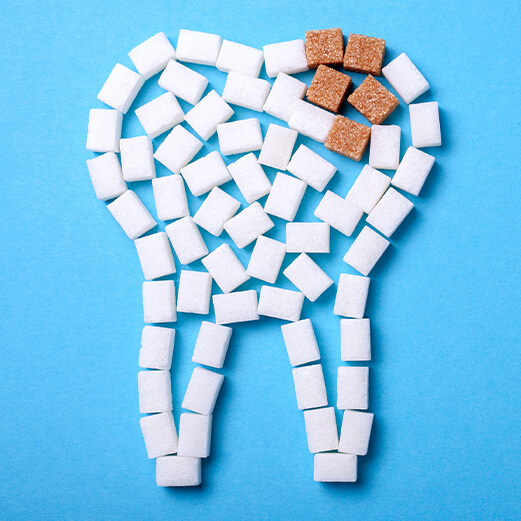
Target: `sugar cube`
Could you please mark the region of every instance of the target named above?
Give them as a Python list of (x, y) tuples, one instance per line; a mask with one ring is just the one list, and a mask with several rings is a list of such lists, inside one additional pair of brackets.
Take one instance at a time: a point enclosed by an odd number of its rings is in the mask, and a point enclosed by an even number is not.
[(371, 360), (371, 348), (370, 325), (370, 320), (366, 318), (358, 319), (341, 319), (340, 323), (341, 329), (341, 361), (367, 361)]
[(204, 415), (212, 415), (216, 401), (224, 379), (223, 375), (198, 366), (194, 368), (193, 372), (186, 391), (182, 404), (182, 408)]
[(271, 87), (271, 85), (268, 81), (237, 72), (233, 71), (228, 74), (223, 93), (222, 98), (229, 103), (233, 104), (257, 111), (262, 112), (267, 97)]
[(305, 35), (306, 49), (306, 56), (309, 68), (315, 69), (322, 64), (336, 66), (342, 65), (344, 53), (344, 43), (342, 30), (339, 28), (315, 30), (306, 31)]
[(204, 76), (174, 60), (170, 60), (165, 69), (159, 78), (158, 82), (159, 86), (165, 90), (172, 92), (175, 96), (193, 105), (199, 102), (208, 84), (208, 79)]
[(182, 168), (188, 164), (199, 151), (204, 144), (200, 141), (183, 127), (177, 124), (167, 136), (158, 148), (154, 154), (154, 158), (175, 174), (179, 174)]
[(307, 91), (306, 96), (310, 102), (334, 113), (338, 114), (342, 104), (347, 99), (347, 93), (352, 83), (351, 78), (347, 75), (324, 65), (319, 65), (316, 71), (311, 84)]
[(217, 61), (223, 40), (220, 36), (204, 32), (181, 29), (178, 38), (176, 55), (178, 60), (191, 63), (215, 66)]
[(314, 364), (305, 366), (293, 368), (292, 370), (297, 400), (298, 409), (303, 410), (324, 407), (328, 405), (324, 376), (321, 364)]
[(249, 321), (258, 320), (259, 316), (257, 311), (258, 307), (257, 292), (254, 290), (249, 290), (213, 296), (213, 300), (216, 322), (218, 324), (224, 324)]
[(310, 319), (304, 319), (281, 326), (284, 341), (288, 354), (289, 359), (291, 366), (297, 366), (316, 361), (320, 359), (320, 355), (318, 346), (313, 327)]
[(177, 304), (177, 311), (186, 313), (205, 314), (209, 313), (212, 283), (212, 279), (209, 273), (203, 272), (182, 270), (180, 274)]
[(163, 232), (159, 232), (135, 240), (135, 244), (144, 276), (146, 280), (151, 280), (175, 273), (176, 272), (173, 256), (167, 234)]
[(224, 72), (229, 72), (233, 71), (238, 72), (258, 78), (264, 59), (264, 55), (261, 50), (248, 46), (227, 40), (223, 40), (219, 55), (217, 61), (216, 68)]
[(337, 426), (334, 407), (327, 407), (323, 408), (313, 409), (303, 411), (309, 451), (312, 453), (324, 452), (338, 449), (339, 443)]
[(313, 214), (318, 218), (347, 236), (351, 236), (356, 227), (363, 215), (363, 211), (341, 197), (331, 191), (327, 191)]
[(195, 105), (185, 116), (186, 121), (204, 140), (208, 140), (216, 131), (218, 125), (229, 120), (234, 113), (233, 109), (218, 95), (216, 91), (212, 90)]
[(406, 152), (392, 180), (393, 185), (409, 193), (418, 196), (435, 162), (435, 158), (428, 154), (413, 147), (409, 147)]
[(283, 273), (304, 295), (309, 300), (313, 302), (333, 284), (333, 280), (306, 254), (302, 253), (285, 269)]
[(293, 112), (296, 102), (303, 99), (307, 89), (307, 85), (293, 77), (281, 72), (278, 75), (274, 83), (263, 107), (264, 112), (284, 121), (288, 122)]
[(302, 100), (297, 100), (295, 104), (294, 109), (288, 122), (288, 126), (293, 129), (306, 136), (319, 142), (324, 143), (333, 125), (335, 119), (335, 115), (321, 108)]
[(403, 221), (415, 205), (393, 188), (389, 188), (382, 198), (367, 217), (367, 223), (369, 224), (388, 237), (392, 235)]
[(261, 235), (257, 239), (256, 243), (252, 252), (246, 273), (252, 277), (274, 284), (276, 282), (286, 251), (286, 244)]
[(245, 200), (250, 204), (269, 193), (271, 189), (271, 184), (263, 169), (258, 162), (257, 158), (253, 153), (249, 153), (236, 161), (228, 165), (228, 170), (239, 189)]
[(307, 183), (278, 171), (264, 207), (265, 212), (288, 221), (292, 221), (295, 217), (305, 192)]
[(148, 136), (153, 139), (172, 128), (184, 120), (185, 115), (175, 96), (171, 92), (167, 92), (162, 95), (136, 109), (135, 113)]
[(196, 225), (190, 216), (186, 216), (166, 226), (165, 230), (168, 235), (174, 250), (179, 259), (182, 264), (189, 264), (203, 257), (208, 254), (208, 249)]
[(405, 103), (410, 104), (422, 94), (429, 90), (429, 84), (407, 55), (402, 53), (382, 69), (382, 73)]
[(295, 74), (301, 72), (308, 71), (308, 67), (305, 48), (305, 42), (301, 39), (287, 41), (263, 46), (266, 71), (267, 77), (274, 78), (281, 72), (288, 74)]
[(368, 165), (365, 165), (346, 196), (345, 200), (369, 214), (376, 205), (390, 185), (392, 179)]
[(179, 431), (178, 456), (184, 456), (202, 458), (207, 458), (210, 454), (212, 423), (212, 416), (192, 413), (182, 413), (180, 417)]
[(338, 447), (339, 452), (353, 454), (363, 456), (367, 454), (374, 414), (366, 412), (349, 410), (345, 410), (344, 412), (341, 430), (340, 441)]
[(132, 190), (128, 190), (121, 195), (107, 206), (108, 209), (130, 239), (134, 240), (156, 226), (156, 222), (137, 195)]
[(324, 223), (301, 222), (297, 223), (286, 223), (286, 245), (288, 253), (329, 253), (330, 249), (330, 228), (328, 224)]
[(183, 178), (178, 174), (152, 179), (152, 183), (157, 215), (159, 219), (163, 221), (175, 219), (188, 216), (189, 212), (185, 188)]
[(221, 156), (216, 150), (207, 155), (181, 168), (181, 173), (188, 187), (194, 196), (199, 196), (210, 191), (214, 187), (219, 186), (232, 179)]
[(148, 79), (165, 68), (169, 60), (174, 60), (176, 56), (175, 50), (171, 43), (163, 32), (159, 32), (146, 40), (131, 50), (128, 54), (134, 65), (143, 78)]
[(128, 182), (150, 180), (156, 177), (155, 165), (153, 155), (152, 140), (147, 136), (140, 136), (131, 138), (121, 139), (120, 144), (121, 161), (123, 177)]
[(240, 206), (240, 202), (216, 186), (212, 190), (196, 213), (193, 218), (194, 222), (214, 236), (220, 236), (223, 230), (224, 224), (236, 213)]
[(124, 114), (127, 112), (144, 83), (145, 79), (139, 74), (118, 63), (113, 69), (97, 97), (100, 101)]
[(346, 317), (359, 318), (363, 318), (365, 310), (370, 282), (370, 278), (343, 273), (340, 275), (334, 307), (334, 314)]
[(395, 125), (373, 125), (371, 129), (371, 136), (369, 156), (369, 165), (374, 168), (395, 170), (398, 168), (400, 157), (400, 143), (401, 131), (399, 126)]
[(162, 413), (145, 416), (140, 419), (140, 425), (144, 439), (149, 459), (176, 453), (178, 446), (178, 439), (172, 412), (164, 412)]
[(399, 105), (399, 101), (394, 95), (372, 76), (368, 75), (362, 83), (348, 98), (348, 102), (359, 112), (373, 124), (380, 125), (395, 109)]
[(355, 72), (375, 75), (380, 76), (385, 49), (386, 41), (382, 39), (353, 33), (349, 35), (343, 62), (343, 67), (348, 70)]
[(173, 280), (167, 280), (163, 281), (144, 281), (142, 290), (143, 296), (144, 323), (156, 323), (175, 322), (177, 319), (177, 314), (175, 300), (175, 286)]
[(329, 150), (349, 158), (355, 161), (360, 161), (364, 153), (370, 138), (371, 132), (370, 128), (362, 124), (340, 115), (336, 117), (324, 143), (325, 147)]
[(201, 260), (203, 264), (217, 284), (224, 293), (229, 293), (248, 280), (250, 277), (229, 245), (224, 243), (214, 250), (208, 255)]
[(360, 366), (340, 366), (338, 369), (337, 390), (338, 394), (337, 405), (338, 409), (357, 409), (366, 410), (368, 406), (369, 368)]
[(337, 170), (335, 166), (304, 145), (300, 145), (287, 166), (287, 170), (319, 192), (323, 191)]
[(222, 368), (224, 364), (232, 333), (232, 328), (202, 320), (200, 329), (197, 338), (192, 358), (192, 362), (216, 368)]
[(438, 102), (428, 102), (409, 105), (412, 145), (417, 148), (440, 146), (442, 145)]
[(156, 485), (163, 487), (198, 486), (201, 482), (201, 458), (170, 456), (164, 456), (156, 459)]
[(138, 372), (139, 409), (141, 414), (149, 413), (168, 412), (172, 410), (171, 380), (169, 371), (160, 370), (158, 371), (142, 371)]
[(269, 286), (262, 286), (259, 297), (258, 314), (274, 318), (291, 321), (299, 321), (304, 300), (304, 296), (301, 292), (289, 290), (281, 288)]
[(122, 126), (122, 113), (116, 110), (108, 109), (91, 109), (89, 113), (88, 130), (87, 136), (86, 149), (95, 152), (119, 152), (120, 141)]
[(170, 328), (160, 327), (147, 325), (143, 328), (141, 340), (141, 346), (139, 354), (139, 366), (143, 368), (166, 370), (170, 370), (171, 367), (175, 336), (175, 330)]
[(224, 228), (238, 248), (243, 248), (255, 240), (258, 236), (262, 235), (272, 228), (274, 224), (258, 202), (254, 202), (247, 207), (224, 224)]
[(279, 170), (285, 170), (290, 160), (294, 145), (298, 136), (298, 132), (275, 124), (270, 124), (268, 128), (260, 154), (258, 159), (259, 163)]
[(356, 482), (357, 478), (357, 456), (350, 454), (328, 453), (317, 453), (314, 457), (314, 481), (319, 482)]
[(367, 226), (365, 226), (350, 247), (343, 259), (348, 264), (364, 275), (367, 277), (377, 262), (383, 254), (389, 245), (389, 241), (384, 238)]
[(220, 149), (223, 155), (229, 155), (246, 153), (255, 150), (260, 150), (263, 145), (263, 140), (259, 120), (255, 118), (250, 118), (221, 124), (217, 125), (217, 129)]
[(127, 190), (127, 186), (123, 178), (121, 167), (117, 156), (111, 151), (86, 161), (90, 176), (95, 192), (97, 198), (103, 201), (113, 199), (121, 195)]

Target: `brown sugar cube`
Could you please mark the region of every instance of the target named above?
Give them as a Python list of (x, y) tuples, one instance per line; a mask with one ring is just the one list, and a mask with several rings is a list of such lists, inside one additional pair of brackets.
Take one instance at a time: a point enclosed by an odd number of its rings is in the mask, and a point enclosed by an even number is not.
[(321, 64), (341, 66), (343, 62), (344, 50), (344, 43), (342, 30), (340, 28), (306, 31), (306, 55), (309, 69), (316, 69)]
[(386, 41), (382, 39), (356, 34), (349, 34), (348, 41), (343, 61), (343, 67), (350, 71), (380, 76), (381, 72), (383, 59), (385, 52)]
[(345, 100), (349, 89), (352, 83), (351, 79), (348, 75), (321, 64), (316, 71), (310, 86), (307, 91), (306, 95), (308, 100), (313, 103), (334, 113), (338, 113), (341, 105)]
[(394, 110), (399, 105), (399, 101), (395, 96), (373, 77), (370, 74), (362, 83), (348, 98), (348, 103), (350, 104), (372, 123), (378, 125), (382, 123)]
[(336, 116), (332, 127), (328, 135), (324, 144), (327, 149), (347, 157), (356, 161), (360, 161), (368, 144), (371, 132), (371, 128), (349, 119), (343, 116)]

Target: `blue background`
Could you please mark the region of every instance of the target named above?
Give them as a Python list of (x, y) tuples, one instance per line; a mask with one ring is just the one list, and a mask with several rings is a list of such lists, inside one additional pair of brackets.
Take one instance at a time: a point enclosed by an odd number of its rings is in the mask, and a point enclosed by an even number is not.
[[(521, 516), (520, 492), (519, 269), (520, 126), (519, 89), (521, 10), (518, 3), (432, 2), (253, 2), (95, 2), (19, 2), (4, 9), (0, 23), (2, 205), (0, 211), (1, 326), (0, 371), (0, 516), (5, 519), (517, 519)], [(154, 462), (147, 459), (138, 421), (137, 365), (142, 323), (141, 290), (142, 274), (134, 247), (93, 192), (84, 161), (93, 155), (85, 150), (88, 110), (102, 105), (95, 97), (116, 61), (130, 66), (127, 51), (158, 31), (164, 31), (175, 45), (180, 27), (206, 31), (253, 46), (304, 37), (304, 30), (335, 27), (387, 39), (386, 63), (404, 50), (429, 80), (432, 90), (417, 101), (437, 100), (440, 104), (444, 146), (430, 151), (438, 160), (413, 210), (373, 273), (367, 315), (372, 319), (373, 343), (369, 408), (376, 414), (369, 455), (359, 461), (359, 481), (355, 484), (313, 483), (313, 458), (308, 452), (302, 415), (296, 408), (292, 379), (278, 321), (267, 319), (235, 327), (223, 374), (227, 376), (215, 412), (212, 455), (203, 465), (203, 486), (193, 489), (156, 488)], [(330, 404), (336, 401), (335, 376), (340, 361), (338, 317), (331, 315), (335, 291), (333, 287), (313, 305), (306, 301), (302, 316), (313, 318), (322, 355)], [(200, 317), (180, 316), (172, 371), (175, 420), (193, 365), (190, 360)], [(340, 168), (329, 188), (344, 196), (362, 166), (324, 151), (320, 144), (309, 144)], [(351, 269), (340, 260), (352, 240), (332, 232), (332, 255), (313, 257), (334, 279)], [(411, 143), (404, 104), (385, 122), (402, 124), (403, 151)], [(296, 220), (310, 219), (320, 196), (310, 188)], [(225, 75), (206, 67), (194, 67), (210, 76), (211, 86), (221, 93)], [(158, 95), (155, 77), (139, 96), (133, 108)], [(128, 116), (123, 131), (125, 137), (143, 133), (134, 116)], [(133, 187), (154, 212), (153, 197), (146, 182)], [(204, 234), (211, 249), (221, 241)], [(203, 199), (190, 199), (192, 214)], [(263, 129), (274, 119), (260, 115)], [(252, 246), (239, 254), (245, 263)], [(235, 118), (252, 113), (237, 108)], [(215, 136), (201, 155), (216, 145)], [(268, 235), (283, 238), (283, 230)], [(308, 84), (312, 74), (300, 75)], [(363, 77), (352, 75), (357, 86)], [(251, 281), (244, 288), (261, 286)]]

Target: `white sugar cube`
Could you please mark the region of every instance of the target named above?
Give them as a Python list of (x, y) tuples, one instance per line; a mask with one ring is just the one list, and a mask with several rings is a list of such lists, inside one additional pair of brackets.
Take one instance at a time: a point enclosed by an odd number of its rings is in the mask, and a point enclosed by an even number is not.
[(89, 113), (88, 130), (87, 136), (86, 149), (95, 152), (119, 152), (122, 124), (122, 113), (116, 110), (108, 109), (91, 109)]
[(400, 143), (401, 131), (399, 126), (395, 125), (372, 125), (371, 130), (371, 134), (369, 158), (369, 165), (374, 168), (379, 169), (386, 169), (395, 170), (398, 168), (400, 156)]
[(304, 295), (309, 300), (313, 302), (333, 284), (333, 280), (306, 254), (302, 253), (285, 269), (283, 273)]
[(179, 456), (185, 456), (201, 458), (207, 458), (210, 454), (212, 423), (212, 416), (192, 413), (182, 413), (180, 417), (178, 450), (177, 452)]
[(214, 34), (203, 32), (181, 29), (179, 35), (177, 46), (177, 51), (176, 55), (178, 60), (191, 63), (215, 66), (217, 61), (222, 43), (222, 38)]
[(324, 377), (321, 363), (311, 365), (293, 368), (292, 370), (297, 400), (298, 409), (303, 410), (327, 406), (328, 404)]
[(384, 238), (367, 226), (365, 226), (350, 247), (343, 259), (348, 264), (364, 275), (367, 277), (377, 262), (383, 254), (389, 245), (389, 241)]
[(367, 217), (367, 223), (371, 225), (386, 236), (390, 237), (396, 230), (413, 208), (414, 204), (393, 188), (389, 188), (382, 198)]
[(338, 394), (337, 405), (338, 409), (355, 409), (366, 410), (368, 407), (369, 367), (355, 366), (340, 366), (338, 369), (337, 390)]
[(201, 482), (201, 458), (170, 456), (164, 456), (156, 459), (156, 485), (164, 487), (198, 486)]
[(234, 113), (233, 109), (218, 95), (216, 91), (212, 90), (195, 105), (185, 116), (185, 120), (204, 140), (208, 140), (216, 131), (218, 125), (229, 120)]
[(331, 191), (327, 191), (314, 213), (317, 218), (325, 222), (345, 235), (349, 237), (353, 233), (363, 214), (362, 210)]
[(199, 196), (210, 191), (213, 188), (221, 185), (232, 179), (221, 156), (216, 150), (207, 155), (181, 168), (181, 173), (188, 187), (194, 196)]
[(142, 371), (138, 372), (139, 409), (141, 414), (150, 413), (167, 412), (172, 410), (171, 380), (169, 371), (160, 370), (158, 371)]
[(245, 200), (250, 204), (269, 193), (271, 189), (271, 184), (269, 180), (254, 154), (250, 153), (240, 158), (236, 161), (228, 165), (228, 170), (239, 189)]
[(252, 252), (247, 269), (247, 274), (255, 278), (274, 284), (276, 282), (286, 251), (286, 244), (261, 235), (257, 239), (256, 243)]
[(304, 145), (300, 145), (287, 166), (287, 170), (294, 175), (305, 182), (317, 191), (322, 192), (337, 170), (335, 166)]
[(114, 152), (109, 152), (86, 161), (89, 173), (95, 192), (97, 198), (103, 201), (113, 199), (127, 191), (127, 186), (123, 178), (121, 167), (117, 157)]
[(288, 354), (289, 359), (291, 366), (298, 366), (321, 359), (318, 346), (313, 327), (310, 319), (305, 319), (281, 326), (284, 341)]
[(176, 453), (178, 446), (178, 439), (172, 412), (164, 412), (162, 413), (145, 416), (140, 419), (140, 425), (144, 439), (146, 448), (148, 454), (148, 458), (155, 458)]
[(297, 101), (303, 99), (307, 90), (307, 85), (293, 77), (281, 72), (278, 75), (267, 98), (263, 108), (264, 112), (284, 121), (288, 122), (291, 116)]
[(301, 39), (287, 41), (263, 46), (266, 70), (266, 74), (271, 78), (275, 77), (281, 72), (288, 74), (295, 74), (301, 72), (308, 71), (308, 67), (305, 49), (305, 42)]
[(142, 291), (143, 295), (144, 323), (156, 323), (175, 322), (177, 319), (177, 314), (175, 300), (175, 286), (173, 280), (144, 282)]
[(174, 60), (170, 60), (165, 69), (159, 78), (158, 82), (159, 86), (165, 90), (172, 92), (175, 96), (184, 100), (193, 105), (199, 102), (208, 84), (208, 79), (204, 76)]
[(190, 215), (166, 225), (165, 230), (168, 235), (174, 250), (179, 259), (182, 264), (189, 264), (203, 257), (208, 254), (208, 249), (203, 239), (199, 230)]
[(272, 228), (274, 224), (258, 202), (254, 202), (247, 207), (238, 214), (225, 223), (224, 228), (239, 249), (245, 247)]
[(258, 77), (264, 60), (264, 55), (261, 50), (227, 40), (223, 40), (219, 55), (217, 61), (216, 68), (224, 72), (228, 72), (233, 71), (256, 77)]
[(174, 60), (176, 56), (175, 50), (171, 43), (163, 32), (159, 32), (131, 50), (128, 54), (134, 65), (143, 78), (147, 79), (156, 74), (165, 68), (169, 60)]
[(374, 414), (360, 411), (345, 410), (344, 412), (341, 430), (340, 440), (338, 448), (339, 452), (353, 454), (363, 456), (367, 454)]
[(367, 361), (371, 360), (371, 347), (370, 324), (370, 320), (365, 317), (360, 319), (341, 319), (340, 323), (341, 327), (341, 361)]
[(365, 310), (369, 287), (370, 279), (366, 277), (342, 273), (340, 274), (336, 298), (334, 306), (334, 314), (347, 317), (358, 318), (363, 318)]
[(209, 273), (203, 272), (182, 270), (180, 274), (177, 303), (177, 311), (186, 313), (205, 314), (209, 313), (212, 283), (212, 279)]
[(146, 280), (151, 280), (175, 273), (176, 271), (172, 252), (167, 234), (163, 232), (159, 232), (135, 240), (135, 244), (144, 276)]
[(225, 324), (258, 320), (259, 316), (257, 311), (258, 307), (257, 292), (254, 290), (249, 290), (213, 296), (213, 300), (216, 322), (218, 324)]
[(412, 145), (417, 148), (441, 146), (442, 143), (441, 136), (438, 102), (427, 102), (423, 103), (409, 105)]
[(330, 249), (330, 226), (326, 223), (298, 222), (300, 223), (286, 223), (286, 245), (288, 253), (329, 253)]
[(124, 114), (127, 112), (144, 83), (145, 79), (139, 74), (118, 63), (113, 69), (98, 95), (97, 98), (104, 103)]
[(153, 155), (152, 140), (147, 136), (139, 136), (131, 138), (121, 139), (120, 143), (121, 161), (123, 176), (126, 182), (150, 180), (156, 177), (155, 165)]
[(338, 430), (336, 420), (334, 407), (321, 408), (306, 410), (303, 412), (309, 451), (312, 453), (324, 452), (338, 449), (339, 442), (338, 435)]
[(223, 230), (224, 225), (228, 220), (232, 218), (240, 207), (240, 202), (216, 186), (212, 190), (194, 216), (193, 219), (195, 223), (210, 233), (215, 236), (220, 236)]
[(197, 338), (192, 358), (192, 362), (216, 368), (222, 368), (224, 364), (232, 333), (232, 328), (205, 321), (202, 321), (200, 329)]
[(213, 411), (216, 401), (224, 379), (223, 375), (214, 372), (201, 367), (195, 367), (188, 385), (182, 404), (182, 408), (204, 415), (211, 415)]
[(279, 170), (286, 170), (299, 132), (274, 124), (270, 124), (267, 131), (261, 151), (259, 155), (259, 163)]
[(225, 243), (222, 244), (208, 255), (201, 260), (203, 264), (217, 284), (224, 293), (229, 293), (248, 280), (250, 277), (229, 245)]
[(414, 195), (418, 196), (433, 166), (435, 161), (434, 157), (413, 147), (409, 147), (406, 152), (392, 180), (392, 184), (397, 187)]
[(268, 81), (237, 72), (231, 71), (228, 75), (223, 91), (222, 98), (229, 103), (257, 111), (262, 112), (265, 102), (271, 87), (271, 85)]
[(418, 97), (429, 89), (429, 85), (424, 77), (404, 52), (382, 69), (382, 73), (406, 104), (410, 104)]
[(288, 122), (288, 126), (293, 129), (306, 136), (319, 142), (324, 143), (335, 119), (336, 115), (312, 104), (302, 100), (298, 100), (295, 104), (294, 109)]
[(295, 217), (305, 192), (307, 183), (278, 171), (264, 207), (265, 212), (288, 221), (292, 221)]
[(134, 240), (156, 226), (156, 222), (137, 195), (132, 190), (127, 190), (111, 203), (107, 205), (108, 209), (130, 239)]
[(175, 330), (170, 328), (145, 325), (142, 332), (141, 345), (139, 356), (139, 366), (143, 368), (169, 370), (171, 367), (175, 336)]
[(185, 188), (183, 178), (177, 174), (153, 179), (152, 182), (154, 196), (158, 218), (163, 221), (177, 219), (183, 217), (188, 216), (189, 212)]
[(319, 482), (356, 482), (357, 478), (357, 456), (350, 454), (328, 453), (317, 453), (314, 457), (314, 481)]
[(259, 120), (255, 118), (249, 118), (217, 125), (217, 131), (221, 153), (226, 156), (229, 155), (245, 153), (261, 149), (263, 145), (263, 140)]
[(304, 296), (301, 292), (289, 290), (281, 288), (269, 286), (262, 286), (260, 293), (259, 300), (258, 311), (259, 315), (291, 321), (299, 321), (304, 300)]
[(182, 168), (188, 164), (199, 151), (203, 145), (197, 138), (180, 125), (176, 125), (157, 149), (153, 157), (175, 174), (179, 174)]
[(391, 183), (391, 179), (387, 176), (368, 165), (365, 165), (346, 196), (347, 201), (361, 209), (366, 213), (370, 213), (374, 207), (383, 195)]
[(174, 95), (170, 92), (167, 92), (162, 95), (136, 109), (135, 113), (148, 136), (153, 139), (172, 128), (183, 121), (185, 116), (183, 111)]

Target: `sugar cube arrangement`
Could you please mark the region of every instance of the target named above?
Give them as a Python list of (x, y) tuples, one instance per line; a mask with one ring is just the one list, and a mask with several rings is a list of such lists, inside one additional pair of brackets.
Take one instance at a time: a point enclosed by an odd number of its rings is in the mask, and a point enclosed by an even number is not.
[[(336, 282), (336, 298), (332, 312), (340, 318), (341, 362), (368, 362), (371, 358), (371, 321), (364, 317), (370, 284), (369, 274), (390, 244), (388, 240), (415, 206), (403, 192), (418, 196), (434, 163), (434, 157), (418, 149), (442, 145), (437, 102), (412, 103), (430, 88), (427, 80), (404, 52), (384, 66), (386, 40), (350, 33), (346, 46), (341, 28), (306, 31), (305, 38), (267, 45), (260, 50), (207, 33), (181, 29), (176, 50), (163, 33), (156, 34), (130, 51), (129, 56), (138, 72), (117, 63), (97, 96), (108, 108), (93, 108), (88, 119), (87, 149), (100, 154), (86, 161), (97, 199), (108, 202), (109, 211), (135, 245), (145, 280), (142, 287), (144, 319), (138, 373), (140, 423), (148, 458), (156, 458), (156, 483), (164, 487), (196, 486), (202, 482), (202, 460), (211, 454), (212, 414), (225, 377), (216, 370), (223, 368), (232, 333), (229, 324), (259, 320), (260, 316), (282, 320), (281, 333), (292, 369), (297, 407), (302, 410), (309, 450), (314, 456), (314, 480), (325, 482), (352, 482), (357, 480), (358, 457), (367, 454), (374, 414), (369, 409), (369, 366), (339, 365), (336, 407), (344, 412), (339, 434), (334, 408), (328, 402), (319, 349), (311, 319), (300, 317), (305, 299), (314, 302)], [(177, 313), (208, 315), (213, 305), (216, 323), (202, 319), (193, 354), (194, 369), (184, 397), (177, 430), (172, 411), (171, 369)], [(345, 197), (326, 189), (338, 168), (303, 143), (295, 149), (298, 133), (322, 144), (328, 150), (358, 162), (369, 146), (369, 159)], [(342, 259), (361, 275), (342, 273), (335, 282), (320, 265), (319, 256), (330, 252), (330, 226), (349, 238), (366, 214), (365, 224)], [(121, 139), (123, 115), (127, 113), (144, 83), (159, 72), (158, 85), (167, 92), (134, 110), (145, 133), (137, 137)], [(412, 142), (400, 161), (401, 127), (382, 124), (401, 102), (408, 104)], [(164, 232), (150, 233), (158, 224), (128, 183), (151, 180), (158, 219), (169, 222)], [(243, 265), (228, 242), (210, 252), (199, 228), (215, 236), (227, 235), (238, 250), (254, 243), (248, 266)], [(318, 222), (293, 222), (307, 190), (325, 192), (314, 213)], [(206, 77), (190, 67), (190, 63), (215, 67), (228, 76), (221, 95), (213, 89)], [(266, 236), (275, 225), (272, 216), (286, 221), (286, 243)], [(275, 286), (286, 254), (297, 254), (282, 273), (296, 288), (291, 290)], [(176, 272), (175, 259), (184, 267), (200, 259), (206, 271), (180, 269), (177, 287), (171, 277)], [(219, 149), (194, 160), (204, 143), (216, 133)], [(263, 135), (256, 112), (264, 112), (277, 119)], [(197, 213), (189, 215), (188, 195), (205, 198)], [(310, 86), (292, 76), (310, 69), (316, 70)], [(238, 200), (220, 186), (234, 182), (245, 201)], [(250, 277), (261, 281), (260, 291), (239, 289)], [(235, 106), (252, 110), (250, 118), (233, 120)], [(340, 113), (357, 110), (367, 121), (364, 125)], [(356, 88), (346, 71), (366, 75)], [(156, 161), (173, 174), (156, 177)], [(271, 182), (263, 166), (278, 170)], [(152, 140), (169, 132), (156, 150)], [(194, 106), (185, 114), (178, 99)], [(259, 78), (263, 63), (270, 81)], [(377, 79), (382, 74), (392, 89)], [(395, 171), (392, 178), (379, 170)]]

